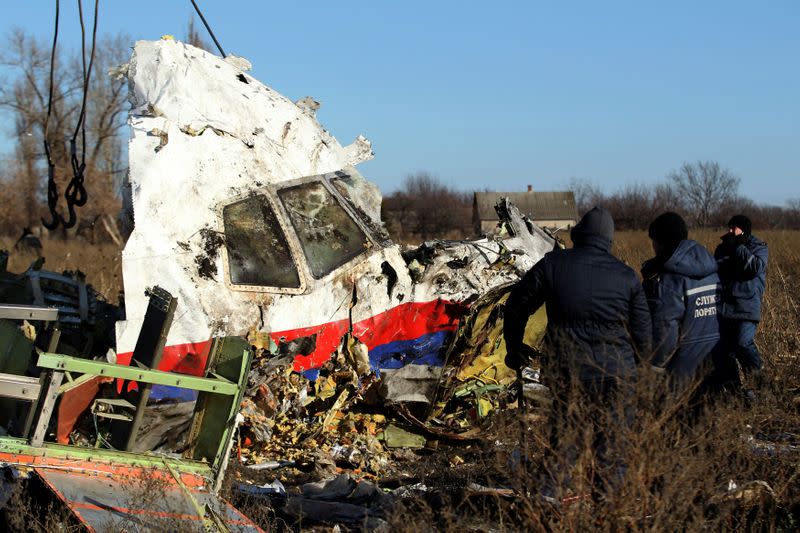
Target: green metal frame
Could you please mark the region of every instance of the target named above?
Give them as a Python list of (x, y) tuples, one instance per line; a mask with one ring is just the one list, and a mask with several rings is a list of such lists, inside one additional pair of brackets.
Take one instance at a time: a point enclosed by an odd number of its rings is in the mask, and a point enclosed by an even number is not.
[(81, 373), (153, 384), (171, 386), (230, 396), (238, 395), (239, 385), (221, 377), (211, 378), (204, 378), (188, 375), (145, 369), (90, 360), (52, 353), (41, 353), (37, 365), (42, 368), (51, 369), (56, 371)]
[(201, 392), (198, 396), (193, 422), (189, 432), (190, 447), (185, 455), (196, 460), (206, 460), (212, 464), (217, 476), (215, 482), (215, 491), (218, 487), (227, 465), (236, 425), (236, 418), (246, 387), (246, 382), (252, 359), (252, 353), (249, 343), (240, 337), (215, 338), (207, 363), (207, 371), (221, 379), (238, 380), (238, 393), (232, 397)]
[(55, 398), (61, 393), (95, 376), (101, 376), (138, 382), (144, 384), (163, 385), (196, 390), (200, 393), (190, 434), (192, 445), (182, 459), (110, 449), (82, 447), (45, 442), (40, 438), (0, 437), (0, 453), (18, 456), (19, 465), (29, 464), (31, 457), (76, 461), (83, 464), (82, 468), (91, 470), (91, 463), (119, 464), (134, 467), (165, 469), (200, 475), (213, 481), (213, 489), (218, 488), (225, 469), (236, 425), (236, 417), (244, 391), (253, 354), (246, 340), (237, 337), (215, 338), (206, 369), (207, 378), (89, 360), (49, 352), (39, 354), (37, 364), (50, 379), (64, 377), (64, 385), (59, 378), (52, 386), (47, 401), (36, 409), (43, 421), (36, 425), (46, 428)]

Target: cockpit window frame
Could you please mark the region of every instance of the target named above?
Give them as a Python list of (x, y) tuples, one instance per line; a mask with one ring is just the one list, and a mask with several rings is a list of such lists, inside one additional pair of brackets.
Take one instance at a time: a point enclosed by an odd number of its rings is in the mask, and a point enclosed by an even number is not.
[[(326, 179), (329, 186), (340, 198), (343, 204), (357, 222), (371, 238), (376, 243), (383, 248), (391, 246), (394, 243), (385, 228), (379, 227), (383, 225), (381, 221), (372, 221), (371, 218), (363, 209), (356, 205), (354, 200), (340, 190), (336, 185), (337, 182), (345, 183), (345, 180), (355, 178), (354, 174), (343, 171), (327, 174)], [(359, 174), (357, 178), (364, 179)]]
[(294, 237), (294, 229), (290, 225), (287, 229), (286, 221), (282, 219), (283, 213), (277, 209), (275, 196), (265, 187), (261, 187), (227, 199), (218, 205), (217, 214), (223, 234), (225, 230), (224, 211), (225, 207), (255, 196), (264, 196), (270, 208), (274, 214), (288, 246), (290, 254), (299, 278), (299, 287), (281, 287), (262, 285), (254, 285), (236, 284), (232, 282), (230, 268), (230, 260), (226, 244), (222, 246), (223, 273), (226, 286), (233, 291), (258, 292), (265, 292), (279, 294), (303, 294), (308, 291), (309, 286), (307, 274), (308, 270), (303, 253)]
[[(367, 232), (357, 223), (352, 214), (345, 208), (340, 199), (335, 196), (325, 182), (320, 180), (313, 180), (279, 188), (276, 192), (285, 210), (303, 250), (312, 277), (319, 280), (324, 278), (363, 254), (375, 246)], [(309, 208), (321, 209), (318, 220), (311, 221), (301, 212), (295, 214), (293, 205), (302, 210)], [(324, 237), (311, 235), (319, 231), (332, 233)], [(334, 241), (340, 242), (343, 246), (336, 250)], [(310, 199), (312, 204), (306, 205)], [(316, 206), (317, 201), (323, 202)]]
[[(349, 173), (342, 171), (309, 176), (262, 186), (236, 196), (228, 198), (219, 204), (217, 209), (218, 219), (224, 233), (223, 208), (254, 195), (264, 195), (274, 213), (288, 244), (289, 249), (300, 279), (300, 288), (291, 288), (254, 285), (239, 285), (231, 282), (229, 260), (226, 246), (222, 247), (223, 270), (226, 286), (233, 291), (239, 291), (293, 295), (307, 293), (313, 283), (333, 277), (363, 261), (367, 257), (385, 247), (386, 243), (373, 233), (371, 229), (364, 224), (347, 199), (343, 197), (331, 182), (332, 179), (350, 177)], [(318, 278), (314, 277), (299, 238), (288, 213), (279, 196), (278, 191), (313, 182), (320, 183), (364, 234), (368, 240), (369, 246), (362, 251), (334, 269)]]

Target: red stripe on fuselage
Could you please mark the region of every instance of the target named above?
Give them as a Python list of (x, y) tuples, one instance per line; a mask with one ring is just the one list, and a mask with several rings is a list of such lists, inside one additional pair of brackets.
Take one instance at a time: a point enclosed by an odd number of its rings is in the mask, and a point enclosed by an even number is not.
[[(378, 346), (400, 340), (411, 340), (430, 333), (455, 330), (461, 317), (467, 309), (465, 305), (441, 300), (421, 303), (412, 302), (399, 305), (385, 312), (363, 320), (353, 324), (353, 334), (371, 350)], [(294, 371), (302, 371), (318, 367), (324, 363), (337, 348), (342, 337), (348, 330), (348, 320), (343, 320), (314, 327), (271, 334), (276, 343), (282, 338), (288, 341), (317, 333), (316, 347), (313, 353), (305, 356), (299, 355), (294, 358)]]
[[(382, 313), (354, 323), (353, 334), (370, 349), (390, 342), (415, 339), (423, 335), (443, 331), (452, 331), (457, 328), (459, 320), (467, 310), (467, 305), (441, 300), (421, 303), (413, 302), (401, 304)], [(278, 344), (291, 341), (316, 334), (316, 343), (314, 351), (307, 355), (297, 355), (294, 360), (294, 370), (298, 372), (318, 367), (328, 360), (348, 330), (349, 323), (346, 319), (313, 326), (271, 333), (271, 338)], [(165, 346), (159, 370), (202, 376), (204, 370), (211, 341), (200, 342)], [(129, 365), (132, 352), (117, 355), (118, 364)]]
[[(211, 343), (211, 340), (192, 343), (170, 345), (164, 347), (162, 357), (157, 369), (160, 370), (198, 376), (202, 376), (204, 372)], [(133, 353), (128, 351), (127, 353), (121, 353), (117, 355), (117, 364), (126, 365), (130, 365)], [(118, 393), (122, 391), (122, 380), (117, 380), (117, 389)], [(128, 391), (136, 385), (129, 384)]]
[[(203, 374), (210, 346), (210, 340), (200, 342), (170, 345), (164, 347), (161, 361), (157, 368), (161, 370), (179, 373), (199, 376)], [(129, 365), (132, 357), (132, 352), (122, 353), (117, 355), (117, 364)]]

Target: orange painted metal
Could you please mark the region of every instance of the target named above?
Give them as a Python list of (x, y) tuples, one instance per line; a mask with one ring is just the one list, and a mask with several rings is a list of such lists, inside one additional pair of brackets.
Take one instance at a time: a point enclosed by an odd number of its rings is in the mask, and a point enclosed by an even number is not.
[[(0, 452), (0, 463), (34, 469), (38, 468), (50, 469), (79, 474), (83, 474), (117, 479), (122, 480), (126, 479), (147, 477), (168, 483), (176, 484), (175, 479), (170, 471), (165, 467), (140, 467), (111, 462), (101, 461), (37, 456), (28, 454), (17, 454)], [(178, 474), (182, 482), (189, 488), (199, 488), (204, 486), (208, 481), (207, 477), (197, 474), (178, 471)]]
[(111, 382), (112, 379), (99, 376), (88, 381), (73, 389), (67, 391), (61, 395), (59, 405), (57, 412), (57, 426), (56, 441), (61, 444), (68, 444), (69, 440), (69, 436), (81, 414), (89, 407), (97, 394), (101, 383), (106, 382)]

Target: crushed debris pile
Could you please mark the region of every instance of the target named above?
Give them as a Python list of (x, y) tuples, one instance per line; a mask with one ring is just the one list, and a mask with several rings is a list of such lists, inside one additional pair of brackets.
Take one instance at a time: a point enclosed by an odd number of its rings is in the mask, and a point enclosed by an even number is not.
[(360, 377), (344, 359), (340, 351), (320, 371), (317, 379), (312, 381), (300, 374), (293, 372), (291, 358), (263, 351), (251, 369), (249, 387), (241, 410), (245, 420), (241, 430), (240, 455), (245, 464), (256, 465), (271, 461), (290, 461), (296, 465), (311, 464), (334, 471), (335, 465), (344, 465), (353, 470), (374, 474), (382, 472), (386, 465), (385, 449), (379, 440), (386, 425), (386, 415), (379, 413), (359, 410), (368, 394), (373, 394), (378, 381), (375, 375), (370, 373)]
[[(350, 356), (359, 342), (348, 335), (332, 358), (321, 367), (314, 381), (293, 370), (291, 356), (283, 355), (271, 339), (252, 341), (261, 346), (252, 368), (242, 411), (245, 420), (241, 430), (238, 453), (244, 463), (254, 470), (283, 468), (288, 466), (330, 474), (345, 470), (364, 478), (392, 474), (395, 450), (437, 447), (439, 441), (454, 442), (474, 440), (481, 435), (483, 421), (493, 410), (516, 406), (516, 393), (508, 388), (516, 376), (504, 363), (505, 347), (502, 337), (503, 306), (510, 287), (504, 286), (490, 291), (476, 301), (462, 321), (446, 354), (444, 366), (410, 364), (397, 369), (375, 371), (366, 366), (359, 367), (357, 360)], [(529, 342), (536, 344), (543, 334), (547, 319), (540, 312), (532, 318), (528, 328)]]

